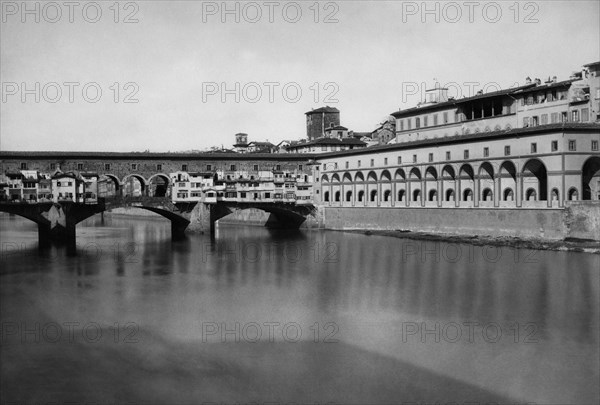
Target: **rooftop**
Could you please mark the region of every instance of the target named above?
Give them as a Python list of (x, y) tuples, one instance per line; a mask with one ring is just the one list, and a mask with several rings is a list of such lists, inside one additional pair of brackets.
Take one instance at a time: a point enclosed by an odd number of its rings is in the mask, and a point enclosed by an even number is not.
[(346, 131), (349, 129), (343, 126), (339, 125), (337, 126), (333, 126), (325, 129), (325, 132), (336, 130), (339, 130)]
[(294, 156), (268, 153), (244, 154), (232, 152), (227, 152), (215, 153), (211, 152), (191, 153), (149, 152), (105, 152), (79, 151), (75, 152), (69, 151), (0, 151), (0, 159), (42, 159), (55, 160), (59, 161), (65, 159), (89, 159), (112, 160), (133, 160), (137, 159), (190, 161), (241, 160), (305, 160), (311, 158), (314, 154), (298, 154)]
[(334, 138), (321, 137), (311, 141), (306, 142), (288, 146), (287, 149), (295, 149), (300, 148), (305, 146), (320, 145), (343, 145), (362, 146), (366, 145), (365, 143), (356, 138), (350, 137), (340, 139)]
[(559, 87), (564, 87), (570, 85), (571, 83), (581, 79), (570, 79), (562, 81), (538, 85), (534, 82), (520, 86), (482, 94), (477, 94), (474, 96), (457, 99), (451, 99), (447, 101), (419, 106), (397, 111), (391, 114), (393, 117), (397, 118), (417, 112), (432, 110), (444, 107), (452, 106), (476, 100), (506, 95), (523, 94), (545, 89)]
[(316, 109), (315, 109), (305, 113), (307, 115), (317, 113), (321, 113), (325, 112), (330, 113), (339, 113), (339, 111), (337, 108), (333, 107), (332, 107), (327, 106)]

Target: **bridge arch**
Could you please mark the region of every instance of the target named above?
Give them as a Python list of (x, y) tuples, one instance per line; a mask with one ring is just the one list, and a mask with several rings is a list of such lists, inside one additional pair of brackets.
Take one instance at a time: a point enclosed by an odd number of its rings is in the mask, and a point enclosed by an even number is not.
[(312, 208), (306, 206), (296, 207), (292, 209), (282, 203), (268, 203), (246, 204), (234, 202), (221, 203), (210, 206), (210, 219), (212, 227), (216, 221), (232, 213), (236, 210), (257, 209), (268, 213), (272, 215), (264, 226), (271, 227), (281, 227), (298, 228), (306, 219), (311, 213)]
[[(136, 173), (132, 173), (125, 176), (122, 181), (123, 192), (124, 196), (135, 197), (146, 195), (147, 185), (146, 179), (142, 176)], [(139, 188), (138, 190), (137, 183), (139, 183)]]
[(109, 197), (117, 195), (120, 195), (121, 191), (121, 184), (119, 179), (115, 175), (111, 174), (104, 174), (99, 177), (100, 183), (104, 185), (102, 186), (99, 185), (99, 194), (104, 197)]
[(170, 182), (169, 176), (163, 173), (157, 173), (148, 178), (147, 185), (148, 183), (148, 195), (154, 197), (164, 197), (169, 196)]

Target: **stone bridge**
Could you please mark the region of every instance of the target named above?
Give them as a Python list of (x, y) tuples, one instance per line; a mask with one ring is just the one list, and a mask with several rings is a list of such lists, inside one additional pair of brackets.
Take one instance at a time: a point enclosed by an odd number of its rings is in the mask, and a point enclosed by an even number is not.
[(245, 203), (221, 201), (215, 203), (193, 202), (173, 203), (170, 199), (162, 197), (124, 197), (102, 198), (95, 204), (64, 201), (56, 203), (12, 203), (4, 202), (0, 203), (0, 211), (21, 216), (35, 222), (38, 226), (39, 246), (47, 246), (52, 240), (74, 245), (76, 238), (76, 224), (98, 213), (117, 208), (134, 207), (150, 211), (165, 217), (171, 221), (171, 235), (174, 240), (184, 238), (186, 229), (192, 232), (214, 234), (215, 222), (237, 210), (253, 208), (259, 209), (272, 214), (266, 226), (275, 227), (298, 228), (314, 210), (312, 205), (298, 205), (290, 203), (265, 203), (255, 202)]

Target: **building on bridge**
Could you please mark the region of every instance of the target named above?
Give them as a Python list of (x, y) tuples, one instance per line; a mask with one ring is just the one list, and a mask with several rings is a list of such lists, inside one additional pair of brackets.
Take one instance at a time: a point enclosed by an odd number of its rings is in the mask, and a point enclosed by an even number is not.
[(211, 172), (184, 172), (178, 171), (178, 172), (170, 174), (172, 188), (170, 192), (163, 194), (163, 196), (172, 196), (173, 201), (183, 202), (198, 201), (202, 198), (202, 190), (214, 187), (214, 180), (215, 174)]
[(1, 181), (2, 185), (2, 200), (37, 203), (40, 183), (45, 177), (35, 170), (14, 170), (5, 172)]
[[(84, 181), (83, 188), (77, 191), (61, 181), (61, 192), (70, 198), (89, 201), (93, 194), (102, 197), (168, 197), (174, 202), (192, 202), (201, 199), (201, 190), (218, 186), (225, 190), (225, 183), (229, 184), (229, 193), (238, 185), (243, 191), (236, 192), (236, 198), (243, 198), (241, 193), (248, 193), (249, 184), (261, 183), (252, 192), (260, 199), (285, 193), (286, 183), (288, 196), (293, 183), (301, 186), (303, 195), (312, 188), (312, 172), (308, 162), (312, 155), (303, 154), (215, 153), (191, 154), (157, 153), (53, 152), (0, 152), (0, 157), (6, 185), (3, 189), (7, 200), (23, 201), (23, 171), (32, 170), (49, 178), (53, 174), (59, 177), (69, 172)], [(38, 195), (50, 196), (51, 200), (58, 200), (58, 179), (49, 189), (42, 192), (38, 188)], [(276, 179), (284, 180), (276, 183)]]
[(81, 174), (74, 172), (68, 172), (62, 173), (63, 172), (52, 175), (52, 193), (54, 202), (64, 201), (83, 202), (84, 190), (84, 184), (85, 182)]

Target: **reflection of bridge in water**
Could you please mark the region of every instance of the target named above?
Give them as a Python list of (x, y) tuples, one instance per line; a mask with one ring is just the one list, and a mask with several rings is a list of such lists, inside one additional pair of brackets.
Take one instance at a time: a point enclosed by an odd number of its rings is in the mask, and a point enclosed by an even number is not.
[(298, 205), (294, 203), (272, 202), (251, 202), (223, 201), (207, 203), (203, 201), (189, 202), (173, 202), (169, 197), (124, 197), (118, 197), (101, 198), (93, 204), (62, 201), (55, 203), (50, 202), (28, 203), (16, 203), (4, 202), (0, 203), (0, 211), (21, 216), (35, 222), (38, 226), (38, 233), (40, 246), (45, 246), (51, 241), (60, 241), (68, 243), (75, 243), (76, 235), (76, 225), (82, 221), (96, 214), (109, 210), (128, 207), (142, 209), (153, 212), (166, 218), (171, 221), (171, 234), (173, 239), (180, 239), (184, 237), (186, 229), (196, 232), (214, 234), (215, 222), (235, 211), (254, 208), (267, 212), (271, 214), (266, 226), (297, 229), (313, 212), (314, 207), (310, 205)]

